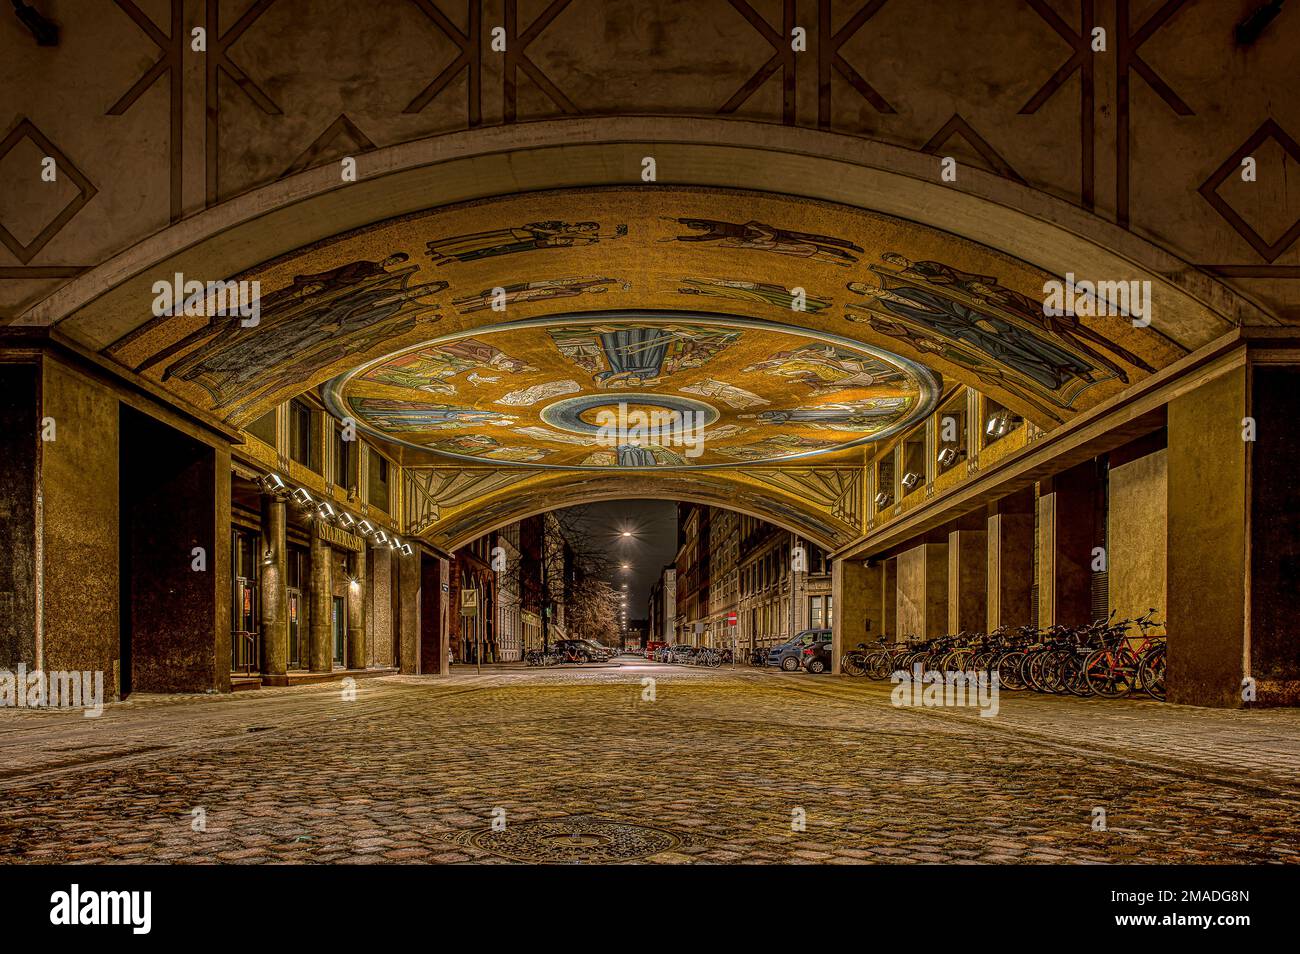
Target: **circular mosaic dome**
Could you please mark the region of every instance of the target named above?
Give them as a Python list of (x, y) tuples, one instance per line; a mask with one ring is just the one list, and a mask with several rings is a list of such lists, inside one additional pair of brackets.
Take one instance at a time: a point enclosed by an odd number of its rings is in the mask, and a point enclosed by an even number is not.
[(824, 455), (883, 438), (930, 412), (938, 396), (938, 383), (924, 366), (851, 340), (783, 324), (717, 315), (651, 312), (574, 314), (500, 324), (432, 340), (371, 362), (327, 383), (324, 396), (332, 412), (385, 439), (457, 459), (531, 467), (577, 469), (635, 468), (678, 469), (761, 464)]

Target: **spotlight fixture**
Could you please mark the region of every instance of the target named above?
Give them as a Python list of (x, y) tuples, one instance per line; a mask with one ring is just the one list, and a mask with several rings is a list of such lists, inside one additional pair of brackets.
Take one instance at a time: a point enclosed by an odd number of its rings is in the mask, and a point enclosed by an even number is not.
[(370, 521), (363, 519), (357, 523), (357, 530), (360, 534), (368, 536), (376, 530), (374, 526)]
[(1013, 416), (1009, 410), (1004, 409), (989, 416), (985, 428), (986, 436), (997, 438), (1004, 436), (1011, 430), (1019, 419)]
[(278, 474), (270, 473), (260, 478), (259, 483), (264, 493), (279, 495), (287, 492), (287, 487), (284, 481)]
[(389, 545), (396, 550), (401, 550), (404, 544), (395, 534), (389, 541)]
[(629, 538), (633, 535), (631, 531), (626, 531), (626, 530), (622, 532), (621, 536), (625, 538)]
[(944, 467), (949, 466), (965, 453), (951, 447), (946, 447), (941, 450), (937, 456), (937, 460), (940, 465)]
[(332, 505), (328, 502), (322, 502), (317, 509), (320, 516), (328, 520), (331, 520), (336, 517), (337, 513)]
[(356, 524), (356, 520), (352, 515), (345, 511), (338, 512), (338, 523), (345, 529), (352, 529)]
[(892, 499), (892, 495), (885, 491), (880, 491), (873, 500), (878, 508), (882, 508), (888, 505)]
[(383, 530), (376, 530), (373, 535), (373, 541), (376, 546), (383, 547), (388, 545), (389, 541), (388, 535)]
[(403, 555), (408, 556), (412, 555), (413, 551), (412, 547), (408, 542), (400, 547), (400, 551)]
[(902, 486), (909, 491), (915, 487), (921, 481), (921, 475), (908, 471), (901, 479)]
[(306, 508), (310, 506), (315, 502), (310, 494), (305, 488), (299, 487), (293, 491), (291, 498), (301, 507)]

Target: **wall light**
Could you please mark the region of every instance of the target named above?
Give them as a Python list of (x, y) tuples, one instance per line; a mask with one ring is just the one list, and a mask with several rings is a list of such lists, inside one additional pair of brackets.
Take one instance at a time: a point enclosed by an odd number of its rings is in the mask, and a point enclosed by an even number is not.
[(259, 482), (262, 489), (265, 493), (278, 495), (288, 493), (286, 484), (278, 474), (270, 473), (260, 478)]
[(292, 498), (297, 504), (305, 508), (310, 506), (315, 502), (306, 489), (299, 487), (293, 491)]
[(892, 495), (884, 491), (880, 491), (873, 500), (878, 508), (882, 508), (889, 504), (892, 499)]
[(376, 530), (374, 526), (370, 521), (363, 519), (357, 523), (357, 531), (363, 535), (367, 536), (371, 534)]
[(907, 472), (901, 479), (901, 484), (905, 489), (910, 490), (914, 488), (921, 480), (921, 476), (914, 472)]
[(958, 450), (950, 447), (946, 447), (940, 451), (937, 456), (937, 460), (940, 465), (944, 467), (949, 466), (966, 453), (962, 450)]
[(408, 543), (401, 545), (400, 551), (403, 555), (408, 556), (412, 555), (413, 551), (412, 546)]
[(350, 529), (356, 525), (356, 521), (354, 517), (346, 511), (338, 512), (338, 521), (341, 526), (346, 529)]
[(327, 502), (322, 502), (318, 508), (318, 513), (324, 518), (328, 520), (335, 518), (337, 513), (331, 504)]

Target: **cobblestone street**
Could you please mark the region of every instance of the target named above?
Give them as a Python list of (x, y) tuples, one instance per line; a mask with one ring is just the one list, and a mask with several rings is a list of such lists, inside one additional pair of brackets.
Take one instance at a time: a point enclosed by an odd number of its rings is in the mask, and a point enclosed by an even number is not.
[[(843, 678), (634, 664), (362, 680), (349, 703), (335, 684), (239, 693), (229, 696), (137, 697), (92, 720), (70, 712), (0, 712), (0, 859), (6, 862), (487, 862), (572, 860), (730, 863), (1155, 862), (1294, 863), (1300, 857), (1300, 714), (1293, 710), (1222, 711), (1127, 701), (1044, 697), (1003, 692), (998, 716), (980, 719), (976, 710), (904, 710), (890, 705), (889, 684)], [(1093, 830), (1097, 808), (1105, 809), (1106, 831)], [(644, 677), (654, 678), (654, 700), (645, 699)]]

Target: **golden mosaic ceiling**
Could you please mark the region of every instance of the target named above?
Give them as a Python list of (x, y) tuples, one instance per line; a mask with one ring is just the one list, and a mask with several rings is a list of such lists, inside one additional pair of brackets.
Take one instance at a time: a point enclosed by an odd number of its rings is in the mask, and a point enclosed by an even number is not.
[[(414, 348), (510, 322), (615, 311), (670, 312), (687, 324), (702, 314), (747, 320), (755, 334), (763, 322), (798, 327), (816, 340), (847, 339), (875, 355), (892, 354), (984, 391), (1044, 427), (1059, 423), (1180, 357), (1186, 350), (1161, 332), (1159, 320), (1141, 328), (1120, 317), (1050, 317), (1042, 314), (1044, 283), (1054, 277), (975, 243), (900, 219), (827, 203), (733, 190), (644, 186), (534, 193), (466, 203), (381, 222), (281, 257), (237, 278), (261, 282), (261, 317), (253, 328), (229, 318), (178, 315), (154, 318), (120, 333), (104, 353), (235, 424), (244, 424), (293, 394)], [(773, 411), (809, 404), (771, 401)]]
[(732, 466), (802, 459), (859, 445), (892, 434), (932, 410), (938, 386), (925, 368), (857, 343), (787, 325), (722, 316), (624, 312), (583, 314), (500, 324), (440, 339), (377, 360), (331, 382), (324, 393), (332, 411), (387, 439), (466, 460), (568, 468), (642, 467), (661, 468)]

